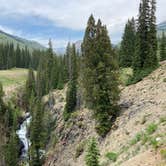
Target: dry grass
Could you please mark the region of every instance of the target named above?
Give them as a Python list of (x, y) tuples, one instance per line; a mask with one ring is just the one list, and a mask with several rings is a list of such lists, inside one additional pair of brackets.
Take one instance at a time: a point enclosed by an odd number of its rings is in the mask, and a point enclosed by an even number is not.
[(7, 70), (0, 70), (0, 81), (2, 84), (4, 88), (5, 93), (7, 93), (13, 91), (15, 88), (24, 84), (27, 76), (28, 70), (29, 69), (14, 68), (13, 69)]

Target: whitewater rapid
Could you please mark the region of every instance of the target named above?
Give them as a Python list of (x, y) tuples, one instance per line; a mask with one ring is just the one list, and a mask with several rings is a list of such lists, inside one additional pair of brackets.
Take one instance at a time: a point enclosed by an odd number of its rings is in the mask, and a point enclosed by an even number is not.
[(30, 144), (30, 141), (28, 135), (28, 129), (31, 119), (30, 113), (26, 113), (25, 119), (21, 125), (20, 124), (20, 128), (16, 131), (16, 133), (18, 136), (21, 142), (23, 143), (24, 147), (22, 148), (21, 155), (21, 157), (20, 155), (21, 159), (27, 161), (28, 159), (28, 152)]

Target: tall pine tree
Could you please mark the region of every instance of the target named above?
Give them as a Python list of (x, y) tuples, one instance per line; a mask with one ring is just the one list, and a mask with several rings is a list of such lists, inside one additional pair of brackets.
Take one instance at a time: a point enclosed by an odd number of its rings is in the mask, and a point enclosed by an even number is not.
[(133, 17), (131, 20), (128, 20), (127, 24), (126, 24), (124, 33), (122, 39), (120, 50), (120, 55), (119, 59), (120, 63), (119, 61), (121, 67), (131, 67), (132, 65), (135, 49), (136, 32), (135, 21)]
[(66, 103), (64, 113), (64, 119), (67, 120), (70, 116), (70, 115), (75, 109), (77, 101), (77, 56), (76, 51), (74, 43), (73, 46), (69, 49), (71, 49), (71, 71), (70, 71), (71, 73), (69, 82), (68, 87), (66, 98)]
[(89, 143), (87, 153), (85, 157), (86, 165), (87, 166), (99, 166), (99, 157), (100, 155), (99, 150), (97, 146), (97, 142), (96, 142), (95, 138), (92, 138)]
[[(92, 15), (88, 23), (87, 29), (85, 33), (83, 45), (83, 74), (83, 86), (86, 93), (90, 99), (88, 102), (91, 101), (91, 105), (94, 111), (94, 116), (96, 120), (96, 127), (97, 131), (101, 136), (105, 136), (109, 131), (111, 127), (112, 121), (116, 116), (118, 112), (118, 105), (117, 103), (119, 99), (118, 76), (118, 67), (114, 53), (111, 44), (106, 27), (102, 25), (100, 19), (96, 26), (94, 21), (91, 27), (91, 23), (93, 19)], [(91, 50), (90, 45), (92, 48)]]

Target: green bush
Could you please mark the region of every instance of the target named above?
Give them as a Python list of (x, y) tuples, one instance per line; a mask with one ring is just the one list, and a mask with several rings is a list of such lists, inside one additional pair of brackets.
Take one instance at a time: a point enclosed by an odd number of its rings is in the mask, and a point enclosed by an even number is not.
[(142, 134), (143, 133), (137, 133), (135, 137), (135, 138), (132, 139), (130, 143), (130, 145), (134, 145), (141, 140)]
[(164, 77), (163, 82), (166, 82), (166, 78), (165, 79)]
[(154, 149), (157, 149), (159, 145), (158, 144), (158, 140), (157, 142), (156, 138), (151, 138), (150, 143), (150, 145), (152, 145)]
[(147, 134), (151, 135), (152, 134), (156, 131), (158, 126), (156, 126), (158, 125), (153, 123), (149, 125), (146, 129)]
[(144, 77), (148, 76), (151, 72), (155, 70), (155, 68), (149, 68), (140, 70), (134, 72), (133, 76), (130, 77), (127, 82), (126, 85), (129, 85), (134, 84), (142, 80), (143, 80)]
[(118, 154), (113, 152), (108, 152), (106, 155), (106, 157), (110, 160), (114, 162), (117, 160), (118, 156)]

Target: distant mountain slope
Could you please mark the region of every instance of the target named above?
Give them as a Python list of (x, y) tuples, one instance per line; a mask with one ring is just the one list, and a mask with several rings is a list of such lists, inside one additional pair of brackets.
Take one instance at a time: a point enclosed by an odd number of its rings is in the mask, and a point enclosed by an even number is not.
[(27, 46), (30, 51), (35, 50), (33, 49), (38, 49), (42, 50), (46, 48), (37, 42), (24, 39), (23, 38), (12, 35), (9, 34), (0, 30), (0, 43), (14, 43), (15, 48), (18, 43), (20, 47), (23, 48), (26, 46)]

